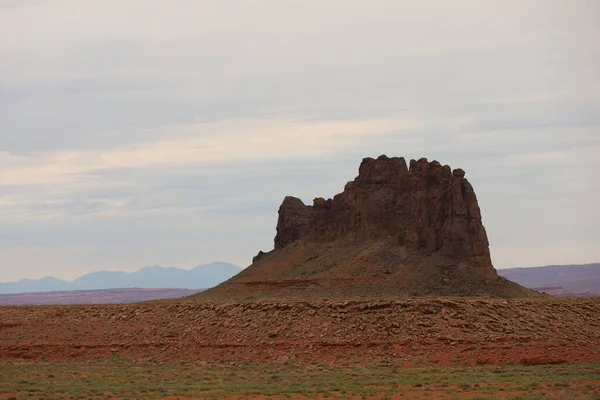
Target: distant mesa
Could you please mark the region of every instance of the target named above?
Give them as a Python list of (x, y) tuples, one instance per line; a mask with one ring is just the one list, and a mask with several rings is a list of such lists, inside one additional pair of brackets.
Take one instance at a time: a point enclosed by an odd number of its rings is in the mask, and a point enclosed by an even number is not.
[(518, 268), (502, 269), (497, 272), (506, 278), (516, 282), (524, 286), (536, 289), (537, 291), (544, 292), (553, 296), (568, 297), (581, 297), (600, 296), (600, 263), (591, 263), (593, 264), (575, 265), (556, 265), (525, 268)]
[(201, 291), (201, 289), (158, 288), (122, 288), (118, 289), (78, 290), (24, 293), (12, 294), (0, 294), (0, 306), (23, 305), (54, 305), (97, 304), (122, 304), (164, 299), (174, 299), (192, 295)]
[(425, 159), (411, 160), (408, 166), (404, 158), (381, 156), (376, 159), (366, 157), (360, 165), (358, 177), (346, 184), (343, 192), (329, 199), (315, 198), (312, 205), (305, 205), (299, 198), (288, 196), (281, 203), (273, 251), (259, 252), (250, 266), (234, 277), (212, 289), (196, 295), (199, 299), (214, 300), (305, 299), (325, 298), (330, 299), (411, 296), (469, 296), (528, 297), (541, 295), (497, 275), (491, 261), (488, 239), (475, 193), (465, 176), (465, 171)]

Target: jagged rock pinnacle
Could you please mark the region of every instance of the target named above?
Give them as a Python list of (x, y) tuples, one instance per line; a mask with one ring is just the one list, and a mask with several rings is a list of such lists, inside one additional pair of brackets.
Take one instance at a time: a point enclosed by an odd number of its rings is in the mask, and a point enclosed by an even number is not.
[(358, 177), (346, 184), (343, 191), (332, 198), (316, 198), (311, 205), (305, 205), (299, 198), (288, 196), (281, 203), (273, 251), (261, 252), (253, 259), (253, 264), (228, 281), (201, 294), (201, 298), (224, 300), (347, 298), (363, 298), (409, 296), (472, 296), (531, 297), (537, 294), (499, 276), (492, 265), (486, 233), (476, 195), (464, 172), (425, 158), (410, 161), (408, 167), (404, 158), (381, 156), (376, 159), (366, 157), (360, 164)]
[(404, 158), (382, 156), (375, 158), (363, 158), (357, 179), (347, 184), (343, 192), (328, 200), (321, 198), (315, 199), (312, 206), (307, 206), (299, 199), (287, 196), (279, 210), (279, 219), (275, 241), (275, 249), (281, 249), (301, 238), (309, 242), (325, 242), (348, 238), (359, 240), (371, 240), (393, 235), (398, 236), (399, 244), (422, 248), (429, 252), (442, 251), (444, 255), (462, 259), (481, 269), (482, 272), (493, 270), (489, 252), (487, 235), (481, 220), (481, 215), (476, 196), (462, 169), (451, 170), (449, 166), (443, 166), (437, 161), (428, 162), (426, 158), (411, 160), (409, 169)]

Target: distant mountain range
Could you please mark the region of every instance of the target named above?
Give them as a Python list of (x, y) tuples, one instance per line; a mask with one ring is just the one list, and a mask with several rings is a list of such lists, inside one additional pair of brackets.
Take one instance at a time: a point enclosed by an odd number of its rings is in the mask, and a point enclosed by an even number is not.
[[(219, 262), (213, 262), (188, 270), (172, 267), (151, 266), (132, 273), (120, 271), (99, 271), (90, 273), (70, 282), (51, 277), (39, 279), (26, 279), (16, 282), (0, 283), (0, 294), (78, 291), (131, 288), (165, 289), (169, 288), (188, 289), (205, 289), (215, 286), (240, 272), (241, 268), (231, 263)], [(600, 296), (600, 263), (581, 265), (558, 265), (538, 267), (499, 269), (497, 273), (524, 286), (548, 293), (557, 296)]]
[(556, 265), (539, 267), (500, 269), (498, 273), (508, 279), (527, 287), (553, 295), (558, 296), (600, 296), (600, 263), (577, 265)]
[(70, 282), (51, 277), (36, 279), (26, 279), (16, 282), (0, 283), (0, 294), (50, 292), (80, 290), (114, 289), (121, 288), (170, 288), (203, 289), (215, 286), (240, 272), (241, 268), (233, 264), (224, 262), (214, 262), (209, 264), (201, 265), (189, 270), (172, 267), (165, 267), (155, 266), (147, 267), (135, 272), (113, 271), (97, 271), (82, 276)]

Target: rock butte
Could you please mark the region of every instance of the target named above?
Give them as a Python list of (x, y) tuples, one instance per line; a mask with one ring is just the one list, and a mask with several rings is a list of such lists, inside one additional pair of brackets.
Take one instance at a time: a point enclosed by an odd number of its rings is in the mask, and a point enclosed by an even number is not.
[(267, 253), (259, 252), (250, 266), (231, 279), (212, 289), (197, 295), (199, 299), (236, 301), (270, 299), (327, 299), (374, 298), (408, 296), (464, 296), (533, 297), (539, 294), (498, 276), (492, 264), (488, 241), (476, 195), (463, 170), (451, 168), (436, 161), (428, 162), (425, 158), (410, 161), (408, 167), (404, 158), (381, 156), (376, 159), (366, 157), (360, 165), (358, 177), (345, 185), (344, 191), (332, 199), (316, 198), (310, 207), (296, 197), (287, 196), (280, 207), (274, 249)]

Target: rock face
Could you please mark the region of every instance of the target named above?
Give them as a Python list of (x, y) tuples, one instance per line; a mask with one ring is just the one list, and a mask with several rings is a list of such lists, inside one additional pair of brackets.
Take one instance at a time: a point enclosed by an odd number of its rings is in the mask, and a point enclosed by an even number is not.
[(277, 227), (277, 235), (274, 240), (276, 249), (284, 248), (289, 244), (306, 236), (308, 230), (311, 217), (311, 209), (304, 204), (300, 199), (291, 196), (287, 196), (280, 207), (279, 212), (279, 217)]
[(378, 159), (365, 158), (360, 166), (359, 175), (354, 181), (347, 184), (343, 192), (330, 199), (316, 198), (312, 206), (305, 206), (299, 198), (286, 197), (279, 210), (279, 218), (275, 240), (275, 250), (282, 249), (300, 239), (317, 243), (349, 238), (362, 241), (397, 236), (399, 245), (417, 247), (429, 252), (441, 251), (444, 255), (459, 258), (488, 273), (493, 272), (486, 232), (482, 224), (480, 209), (473, 189), (461, 169), (453, 170), (435, 161), (429, 162), (424, 158), (417, 161), (412, 160), (408, 169), (404, 158), (390, 158), (381, 155)]
[(331, 199), (317, 198), (308, 207), (299, 198), (287, 196), (280, 207), (274, 251), (256, 256), (251, 266), (229, 281), (201, 295), (232, 298), (308, 297), (354, 297), (444, 295), (488, 295), (504, 297), (529, 297), (534, 293), (498, 276), (491, 262), (488, 239), (475, 192), (465, 177), (465, 171), (425, 159), (411, 160), (408, 167), (404, 158), (391, 158), (383, 155), (375, 159), (366, 157), (360, 165), (358, 177), (345, 185), (344, 191)]

